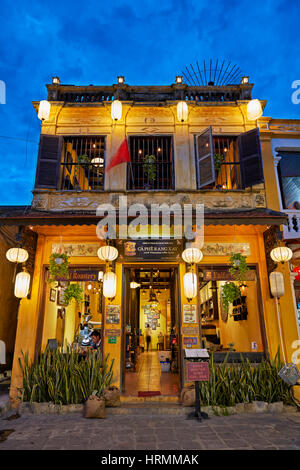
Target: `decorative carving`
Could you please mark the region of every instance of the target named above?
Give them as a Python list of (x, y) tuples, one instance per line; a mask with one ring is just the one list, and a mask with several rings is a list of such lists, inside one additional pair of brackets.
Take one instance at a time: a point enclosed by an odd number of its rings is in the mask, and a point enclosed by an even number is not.
[(86, 210), (95, 211), (99, 204), (110, 203), (117, 207), (119, 203), (119, 196), (127, 196), (128, 205), (139, 203), (143, 204), (147, 207), (151, 207), (151, 204), (161, 204), (166, 203), (170, 205), (177, 203), (184, 204), (204, 204), (205, 209), (248, 209), (261, 207), (265, 207), (265, 195), (263, 190), (259, 190), (250, 192), (240, 191), (236, 191), (224, 194), (219, 191), (211, 191), (201, 192), (197, 191), (183, 192), (155, 192), (147, 191), (138, 193), (140, 194), (121, 192), (117, 193), (101, 192), (97, 193), (89, 192), (52, 192), (34, 193), (32, 207), (37, 210), (56, 212), (80, 210)]

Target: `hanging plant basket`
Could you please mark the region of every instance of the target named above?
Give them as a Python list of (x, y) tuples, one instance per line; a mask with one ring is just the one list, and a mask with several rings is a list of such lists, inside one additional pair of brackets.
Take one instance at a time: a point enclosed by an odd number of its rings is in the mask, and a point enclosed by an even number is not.
[(242, 283), (246, 280), (248, 272), (249, 272), (249, 267), (247, 266), (246, 257), (240, 253), (236, 253), (231, 256), (230, 259), (231, 266), (229, 270), (230, 274), (238, 281)]
[(64, 291), (64, 300), (65, 306), (69, 305), (72, 299), (76, 299), (75, 300), (79, 305), (83, 300), (83, 289), (80, 285), (76, 284), (69, 284), (69, 285)]
[(49, 259), (49, 282), (51, 283), (55, 281), (57, 276), (58, 277), (68, 278), (69, 274), (69, 258), (66, 254), (56, 253), (52, 253)]
[(227, 313), (229, 309), (229, 305), (233, 303), (237, 299), (241, 298), (241, 292), (240, 287), (233, 282), (228, 282), (222, 286), (222, 300), (224, 308), (224, 309)]

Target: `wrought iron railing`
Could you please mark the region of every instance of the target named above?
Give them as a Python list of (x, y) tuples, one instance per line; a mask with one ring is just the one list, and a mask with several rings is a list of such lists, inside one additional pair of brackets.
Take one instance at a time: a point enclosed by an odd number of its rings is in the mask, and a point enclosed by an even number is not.
[(64, 138), (63, 152), (60, 171), (60, 190), (79, 190), (83, 191), (100, 190), (104, 190), (104, 174), (105, 148), (105, 138), (102, 136), (92, 136), (78, 137), (70, 136)]
[(173, 164), (173, 157), (172, 136), (133, 136), (129, 138), (131, 161), (127, 166), (127, 189), (132, 190), (169, 190), (174, 189)]

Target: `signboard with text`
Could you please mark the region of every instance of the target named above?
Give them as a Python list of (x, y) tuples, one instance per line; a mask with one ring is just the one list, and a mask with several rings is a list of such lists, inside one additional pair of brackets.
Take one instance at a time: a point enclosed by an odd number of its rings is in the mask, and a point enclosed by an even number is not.
[(137, 240), (117, 240), (117, 247), (119, 251), (119, 260), (124, 261), (181, 261), (181, 254), (183, 250), (183, 241), (175, 239), (139, 239)]
[(209, 381), (209, 366), (208, 362), (187, 362), (187, 379), (189, 382), (196, 381)]

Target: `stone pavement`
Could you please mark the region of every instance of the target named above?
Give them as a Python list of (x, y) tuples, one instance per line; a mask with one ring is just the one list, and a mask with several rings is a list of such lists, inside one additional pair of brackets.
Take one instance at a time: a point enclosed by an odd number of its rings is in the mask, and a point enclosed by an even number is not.
[(83, 418), (80, 413), (75, 413), (63, 415), (42, 415), (24, 414), (20, 418), (8, 421), (4, 418), (0, 418), (0, 430), (11, 429), (15, 430), (0, 444), (0, 450), (46, 449), (69, 450), (176, 450), (205, 450), (268, 449), (272, 450), (279, 449), (300, 449), (300, 413), (286, 414), (245, 414), (229, 416), (214, 416), (200, 423), (195, 420), (187, 420), (185, 416), (171, 415), (150, 415), (132, 414), (128, 415), (109, 414), (108, 410), (108, 417), (104, 420), (90, 420)]

